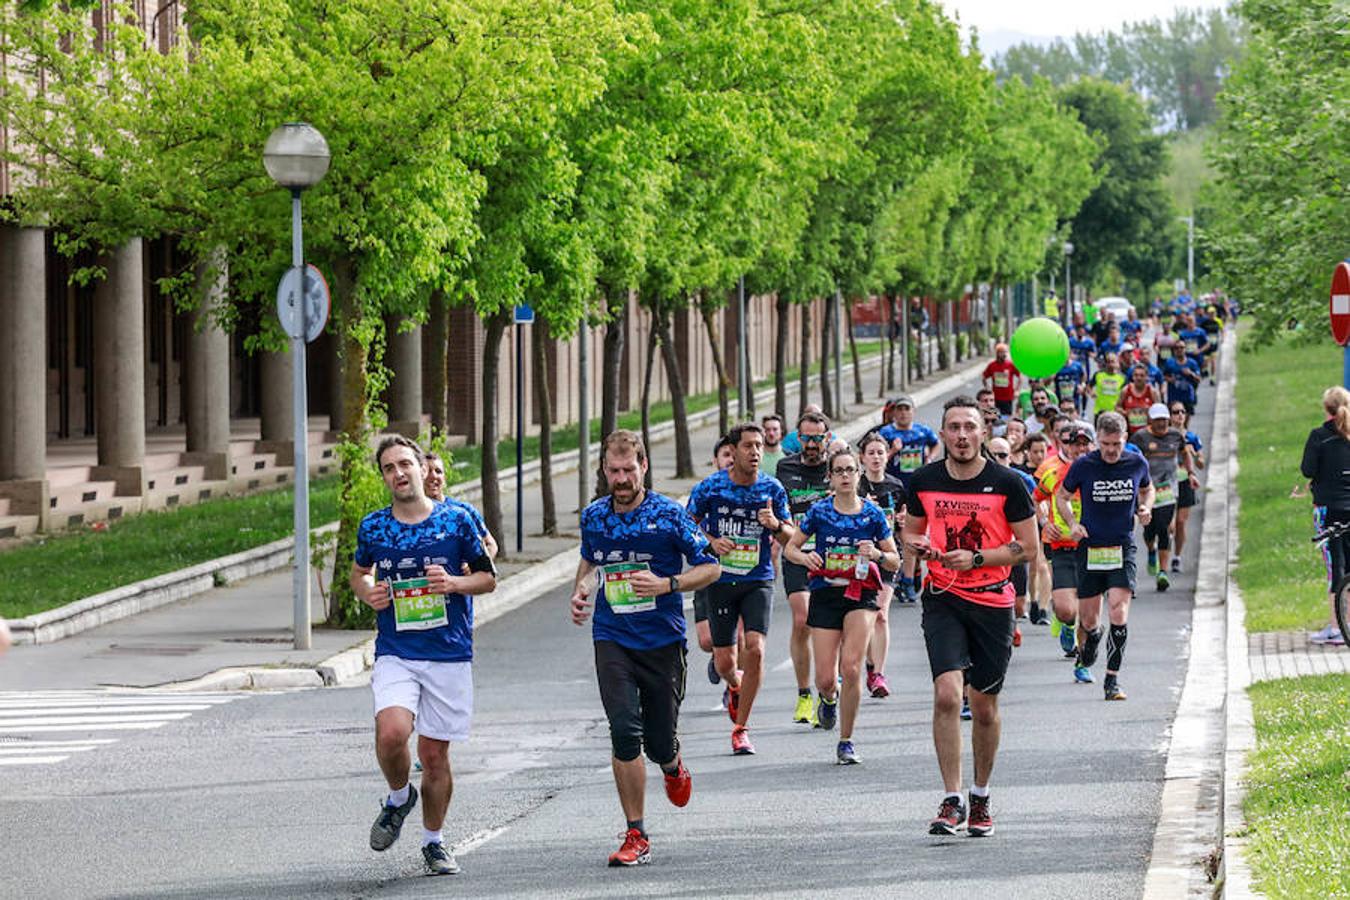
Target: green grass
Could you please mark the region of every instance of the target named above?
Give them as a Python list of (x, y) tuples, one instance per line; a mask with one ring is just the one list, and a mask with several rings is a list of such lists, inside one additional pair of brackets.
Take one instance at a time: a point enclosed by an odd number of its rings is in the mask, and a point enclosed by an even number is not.
[[(0, 553), (0, 582), (6, 586), (0, 594), (0, 617), (15, 618), (46, 610), (114, 588), (269, 543), (293, 534), (293, 489), (289, 488), (242, 497), (230, 497), (166, 511), (134, 516), (112, 522), (106, 531), (87, 530), (58, 534)], [(310, 500), (311, 524), (317, 526), (337, 519), (337, 479), (329, 478), (311, 483)]]
[(1258, 746), (1250, 759), (1249, 791), (1244, 808), (1249, 827), (1248, 857), (1253, 871), (1254, 886), (1273, 898), (1350, 898), (1350, 675), (1331, 675), (1278, 680), (1257, 684), (1250, 688)]
[[(265, 544), (292, 534), (292, 488), (242, 497), (221, 499), (165, 512), (135, 516), (112, 523), (107, 530), (61, 533), (0, 553), (0, 582), (8, 585), (0, 595), (0, 617), (16, 618), (56, 607), (104, 591)], [(311, 484), (311, 523), (315, 526), (333, 521), (338, 517), (337, 480), (333, 478)], [(471, 446), (454, 450), (449, 481), (462, 482), (478, 479), (482, 448)], [(553, 430), (554, 453), (577, 448), (579, 429), (574, 425)], [(716, 392), (688, 397), (689, 413), (716, 407)], [(514, 465), (514, 439), (505, 439), (498, 444), (499, 466)], [(665, 401), (652, 405), (651, 419), (654, 424), (672, 419), (671, 403)], [(860, 359), (882, 351), (881, 340), (858, 341)], [(619, 427), (640, 429), (640, 412), (634, 410), (620, 416)], [(538, 458), (538, 436), (525, 440), (525, 459)], [(601, 438), (598, 418), (591, 426), (592, 442)], [(756, 384), (756, 389), (772, 385), (772, 378)], [(789, 384), (797, 377), (797, 368), (788, 372)], [(846, 393), (852, 388), (846, 374)], [(78, 559), (78, 567), (65, 564)]]
[[(1320, 628), (1328, 619), (1327, 593), (1321, 557), (1309, 541), (1313, 533), (1310, 497), (1298, 467), (1308, 432), (1322, 421), (1320, 397), (1326, 387), (1339, 383), (1341, 376), (1341, 350), (1328, 340), (1315, 345), (1281, 344), (1238, 354), (1237, 404), (1240, 514), (1238, 524), (1240, 539), (1236, 577), (1245, 597), (1247, 630), (1262, 632)], [(1290, 498), (1296, 485), (1302, 497)]]

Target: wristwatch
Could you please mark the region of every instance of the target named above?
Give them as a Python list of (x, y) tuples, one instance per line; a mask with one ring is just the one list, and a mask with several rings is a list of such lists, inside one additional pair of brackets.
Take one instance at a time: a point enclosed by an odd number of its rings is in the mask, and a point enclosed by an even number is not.
[(669, 579), (670, 593), (676, 593), (680, 592), (679, 581), (678, 576), (672, 575)]
[(981, 550), (977, 550), (973, 552), (972, 559), (972, 568), (980, 568), (985, 566), (985, 558)]

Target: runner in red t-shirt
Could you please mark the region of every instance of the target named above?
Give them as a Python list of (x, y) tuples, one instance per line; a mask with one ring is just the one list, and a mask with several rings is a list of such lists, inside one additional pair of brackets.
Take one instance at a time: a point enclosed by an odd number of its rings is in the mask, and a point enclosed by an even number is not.
[(996, 406), (1004, 416), (1011, 416), (1013, 409), (1013, 403), (1020, 388), (1021, 374), (1009, 358), (1009, 350), (1007, 344), (999, 343), (995, 345), (995, 359), (986, 366), (983, 372), (984, 387), (993, 389)]
[(1126, 419), (1129, 435), (1149, 425), (1148, 411), (1151, 406), (1162, 402), (1157, 388), (1149, 383), (1147, 371), (1143, 366), (1136, 365), (1131, 371), (1132, 378), (1122, 391), (1117, 400), (1117, 409)]

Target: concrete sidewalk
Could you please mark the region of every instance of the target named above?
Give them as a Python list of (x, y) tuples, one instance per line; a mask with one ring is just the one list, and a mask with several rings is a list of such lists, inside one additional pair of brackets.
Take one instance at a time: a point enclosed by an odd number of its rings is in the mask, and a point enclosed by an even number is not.
[[(0, 661), (0, 690), (45, 690), (109, 685), (147, 687), (186, 682), (229, 668), (297, 669), (296, 673), (229, 682), (217, 680), (204, 685), (213, 689), (248, 687), (294, 687), (321, 683), (314, 669), (330, 657), (367, 642), (373, 632), (314, 628), (312, 650), (298, 651), (291, 648), (291, 571), (287, 569), (248, 579), (47, 644), (17, 646)], [(573, 567), (578, 525), (576, 472), (555, 478), (560, 535), (549, 539), (537, 533), (542, 515), (542, 495), (537, 485), (527, 485), (522, 499), (512, 491), (503, 491), (503, 519), (508, 530), (498, 541), (509, 551), (497, 592), (476, 600), (476, 624), (482, 624), (537, 597)], [(847, 403), (839, 430), (854, 438), (880, 419), (880, 366), (863, 369), (864, 404)], [(650, 448), (653, 477), (658, 489), (673, 496), (685, 495), (698, 479), (675, 479), (674, 440), (666, 437)], [(956, 377), (943, 371), (911, 386), (912, 393), (972, 389), (984, 360), (962, 364)], [(711, 449), (718, 435), (715, 421), (690, 432), (699, 479), (712, 471)], [(514, 554), (516, 502), (523, 500), (526, 531), (523, 553)], [(330, 572), (314, 585), (315, 624), (324, 620), (322, 597), (333, 581)], [(789, 385), (789, 415), (796, 413), (797, 383)], [(852, 380), (845, 370), (845, 397), (852, 396)], [(812, 380), (812, 399), (818, 397), (818, 382)], [(346, 655), (359, 663), (361, 650)]]

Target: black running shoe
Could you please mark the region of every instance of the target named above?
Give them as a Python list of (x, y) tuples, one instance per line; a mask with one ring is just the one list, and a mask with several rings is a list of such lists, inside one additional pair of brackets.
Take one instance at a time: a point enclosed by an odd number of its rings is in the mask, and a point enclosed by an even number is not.
[(1127, 695), (1120, 686), (1115, 676), (1108, 676), (1103, 683), (1104, 693), (1104, 699), (1107, 701), (1123, 701), (1127, 699)]
[(422, 850), (427, 875), (455, 875), (460, 873), (460, 867), (454, 856), (447, 851), (443, 844), (437, 842), (423, 845)]
[(370, 831), (370, 845), (373, 850), (382, 851), (388, 848), (398, 839), (404, 821), (416, 804), (418, 797), (417, 789), (410, 784), (408, 801), (397, 807), (385, 805), (381, 807), (381, 812)]
[(957, 798), (947, 797), (943, 801), (938, 814), (930, 823), (929, 834), (936, 835), (953, 835), (966, 827), (966, 812), (964, 804)]
[(990, 796), (979, 797), (971, 793), (969, 797), (969, 806), (968, 835), (972, 837), (980, 837), (994, 834), (994, 825), (990, 808)]
[(710, 683), (714, 685), (720, 683), (720, 675), (717, 670), (713, 659), (710, 657), (708, 661), (707, 670), (707, 676)]
[(1091, 668), (1096, 662), (1100, 643), (1104, 634), (1104, 626), (1100, 626), (1087, 633), (1084, 643), (1079, 652), (1079, 661), (1081, 666)]

